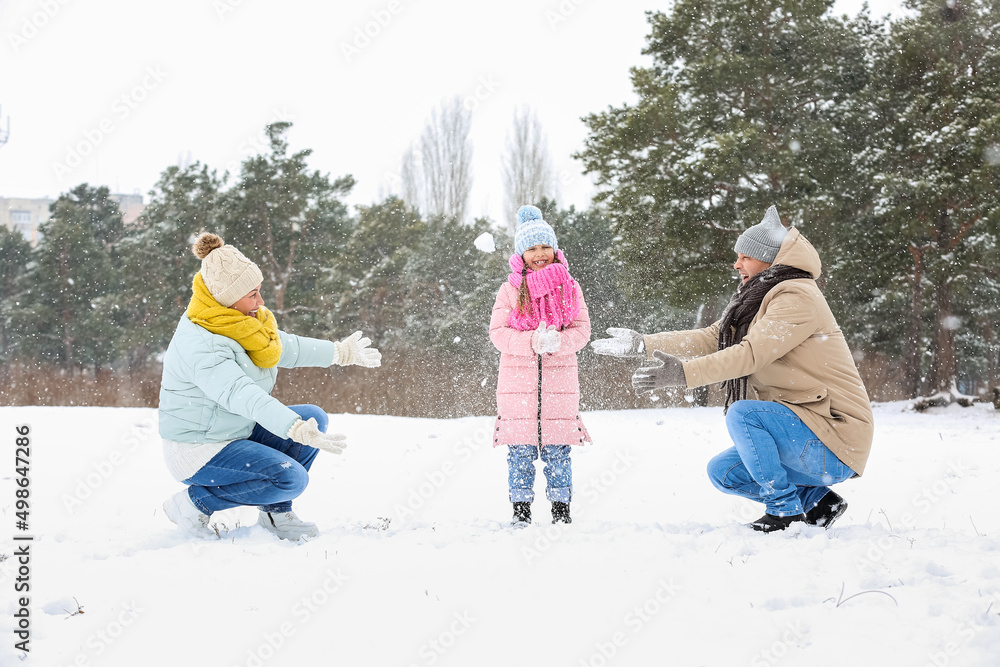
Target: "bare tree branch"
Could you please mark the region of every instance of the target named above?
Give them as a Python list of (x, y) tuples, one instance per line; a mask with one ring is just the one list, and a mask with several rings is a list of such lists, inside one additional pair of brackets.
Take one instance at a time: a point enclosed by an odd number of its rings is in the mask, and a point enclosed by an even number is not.
[(471, 112), (464, 108), (460, 98), (456, 97), (433, 111), (420, 138), (418, 155), (411, 147), (404, 156), (401, 174), (403, 200), (413, 205), (417, 201), (421, 210), (429, 216), (447, 216), (464, 220), (467, 214), (472, 181), (472, 150), (469, 134), (471, 123)]
[(513, 235), (516, 225), (516, 211), (521, 205), (538, 202), (544, 197), (554, 198), (553, 173), (546, 140), (535, 112), (525, 105), (515, 112), (513, 123), (506, 139), (506, 153), (503, 159), (502, 168), (504, 191), (504, 214), (509, 230)]

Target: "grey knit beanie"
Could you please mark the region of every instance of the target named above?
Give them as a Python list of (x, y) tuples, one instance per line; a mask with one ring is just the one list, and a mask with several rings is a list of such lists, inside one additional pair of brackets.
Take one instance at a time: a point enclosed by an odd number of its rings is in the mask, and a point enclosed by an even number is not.
[(767, 210), (761, 222), (749, 228), (742, 233), (737, 240), (734, 249), (736, 253), (745, 255), (769, 264), (773, 263), (788, 230), (781, 222), (775, 206), (771, 206)]

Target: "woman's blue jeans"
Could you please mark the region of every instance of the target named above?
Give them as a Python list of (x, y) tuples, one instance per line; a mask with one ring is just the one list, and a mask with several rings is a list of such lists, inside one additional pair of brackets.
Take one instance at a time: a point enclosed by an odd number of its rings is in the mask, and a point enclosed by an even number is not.
[(749, 400), (733, 402), (726, 415), (726, 423), (735, 446), (717, 455), (708, 463), (708, 474), (713, 484), (721, 491), (764, 503), (766, 513), (775, 516), (793, 516), (811, 510), (829, 490), (828, 486), (853, 477), (854, 471), (838, 459), (796, 415), (791, 409), (777, 402)]
[[(541, 459), (545, 463), (543, 471), (547, 481), (546, 496), (549, 501), (569, 503), (572, 496), (571, 445), (546, 445), (541, 447)], [(539, 458), (539, 447), (535, 445), (513, 445), (509, 447), (508, 457), (510, 502), (531, 502), (535, 499), (533, 487), (536, 473), (534, 462)]]
[[(257, 424), (248, 439), (236, 440), (230, 443), (184, 483), (189, 485), (189, 496), (197, 508), (207, 514), (239, 506), (258, 506), (261, 511), (278, 513), (290, 511), (293, 499), (302, 494), (308, 482), (308, 472), (319, 450), (279, 436), (268, 431)], [(316, 405), (288, 406), (304, 420), (315, 418), (319, 428), (324, 433), (328, 426), (328, 415)]]

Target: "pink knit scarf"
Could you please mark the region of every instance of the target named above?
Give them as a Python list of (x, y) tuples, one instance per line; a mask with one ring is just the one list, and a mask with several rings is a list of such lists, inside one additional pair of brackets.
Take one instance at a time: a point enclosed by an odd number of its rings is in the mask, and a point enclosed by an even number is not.
[(524, 331), (536, 329), (541, 321), (545, 321), (547, 325), (555, 325), (561, 330), (570, 324), (580, 312), (576, 281), (569, 274), (565, 257), (561, 251), (557, 251), (558, 262), (554, 262), (537, 271), (528, 270), (526, 276), (522, 276), (525, 266), (522, 256), (515, 254), (511, 256), (509, 263), (512, 271), (508, 278), (509, 283), (517, 290), (521, 288), (522, 277), (526, 278), (531, 307), (530, 313), (523, 313), (516, 307), (511, 312), (508, 323), (513, 328)]

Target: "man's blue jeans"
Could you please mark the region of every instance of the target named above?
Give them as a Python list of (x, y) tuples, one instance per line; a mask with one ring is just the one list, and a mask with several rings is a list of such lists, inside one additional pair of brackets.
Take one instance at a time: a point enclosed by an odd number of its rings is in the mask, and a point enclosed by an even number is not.
[[(197, 508), (207, 514), (239, 506), (258, 506), (261, 511), (278, 513), (290, 511), (293, 499), (302, 494), (308, 482), (308, 472), (319, 450), (269, 432), (257, 424), (248, 439), (237, 440), (230, 443), (184, 483), (189, 485), (189, 496)], [(316, 405), (288, 406), (304, 420), (315, 418), (319, 428), (324, 433), (328, 426), (328, 415)]]
[(793, 516), (811, 510), (829, 490), (828, 486), (853, 477), (854, 471), (839, 460), (795, 414), (791, 409), (779, 403), (768, 401), (744, 400), (731, 404), (726, 416), (726, 423), (735, 446), (714, 457), (708, 465), (708, 474), (713, 484), (721, 491), (764, 503), (768, 514), (776, 516)]
[[(570, 503), (572, 494), (572, 477), (570, 453), (571, 445), (546, 445), (541, 447), (541, 458), (545, 465), (543, 471), (547, 481), (546, 496), (549, 501)], [(513, 445), (509, 447), (508, 457), (510, 502), (532, 502), (534, 498), (535, 460), (539, 458), (538, 445)]]

